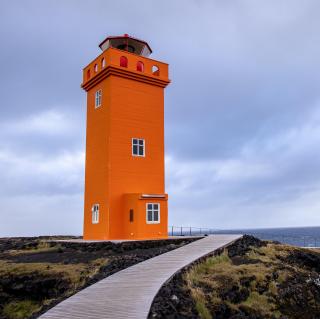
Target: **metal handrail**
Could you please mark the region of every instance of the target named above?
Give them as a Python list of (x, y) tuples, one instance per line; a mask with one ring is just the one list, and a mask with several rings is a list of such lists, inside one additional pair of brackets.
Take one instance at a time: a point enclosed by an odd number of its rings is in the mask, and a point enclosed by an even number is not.
[(299, 236), (297, 235), (273, 234), (263, 232), (251, 231), (224, 231), (217, 229), (204, 227), (180, 226), (169, 226), (168, 230), (168, 234), (172, 236), (199, 236), (216, 234), (220, 234), (240, 233), (245, 234), (252, 235), (260, 239), (277, 241), (283, 243), (297, 246), (306, 247), (320, 247), (320, 236), (304, 235)]

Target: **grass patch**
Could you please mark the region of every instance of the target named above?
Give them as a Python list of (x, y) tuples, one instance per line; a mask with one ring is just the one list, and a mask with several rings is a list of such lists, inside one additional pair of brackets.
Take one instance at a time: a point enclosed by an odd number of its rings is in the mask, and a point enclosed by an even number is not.
[(246, 255), (247, 257), (251, 259), (255, 259), (259, 260), (264, 263), (277, 263), (279, 259), (279, 257), (283, 257), (283, 258), (287, 257), (290, 252), (291, 250), (292, 252), (292, 247), (285, 245), (276, 245), (269, 243), (265, 246), (261, 247), (257, 248), (258, 247), (252, 247), (252, 248)]
[(31, 274), (37, 273), (46, 276), (54, 275), (57, 276), (61, 276), (67, 279), (69, 279), (75, 289), (82, 286), (85, 282), (88, 277), (91, 278), (95, 276), (99, 272), (100, 268), (108, 263), (108, 259), (104, 258), (99, 258), (87, 264), (68, 264), (56, 263), (53, 265), (49, 263), (27, 263), (23, 264), (19, 263), (14, 263), (7, 261), (0, 261), (0, 277), (9, 277), (7, 276), (15, 277)]
[(206, 306), (206, 299), (203, 293), (200, 289), (193, 289), (192, 294), (193, 298), (194, 298), (197, 311), (201, 319), (212, 319), (210, 312)]
[(261, 315), (268, 317), (273, 317), (273, 316), (277, 318), (281, 317), (281, 312), (277, 310), (275, 305), (273, 301), (264, 294), (259, 294), (258, 292), (254, 291), (249, 295), (249, 296), (246, 301), (244, 301), (241, 305), (241, 306), (250, 307), (253, 313), (258, 310)]
[(39, 242), (36, 247), (33, 246), (29, 247), (27, 246), (22, 249), (16, 250), (10, 250), (9, 253), (10, 255), (14, 256), (26, 254), (31, 254), (47, 252), (53, 252), (51, 253), (59, 252), (62, 248), (63, 247), (59, 244), (53, 244), (49, 242), (45, 241), (39, 241)]
[(247, 306), (253, 309), (259, 309), (263, 310), (264, 313), (269, 313), (270, 307), (270, 302), (268, 301), (268, 297), (262, 294), (256, 293), (258, 292), (253, 291), (249, 296), (246, 301), (245, 300), (242, 304)]
[(192, 267), (190, 271), (186, 274), (184, 278), (187, 283), (188, 288), (191, 292), (192, 298), (194, 299), (196, 308), (200, 318), (206, 319), (210, 319), (213, 317), (207, 307), (206, 293), (200, 288), (204, 286), (212, 290), (211, 299), (210, 303), (217, 303), (221, 299), (212, 291), (216, 288), (215, 283), (211, 279), (211, 274), (213, 270), (221, 269), (225, 269), (232, 266), (229, 258), (226, 252), (224, 253), (218, 256), (211, 257), (207, 258), (204, 262), (198, 264)]
[[(281, 313), (277, 310), (275, 297), (278, 295), (278, 283), (273, 279), (274, 267), (280, 263), (279, 256), (283, 257), (288, 255), (292, 247), (284, 245), (275, 245), (269, 242), (266, 246), (260, 247), (252, 247), (243, 257), (244, 263), (238, 264), (233, 264), (232, 259), (228, 258), (227, 250), (218, 256), (208, 258), (204, 261), (192, 267), (184, 276), (185, 283), (195, 303), (196, 309), (201, 318), (214, 318), (215, 310), (218, 310), (220, 304), (224, 303), (229, 307), (230, 311), (239, 312), (241, 308), (248, 309), (252, 313), (268, 317), (280, 317)], [(284, 282), (288, 277), (288, 268), (282, 271), (278, 271), (279, 278), (279, 282)], [(234, 298), (234, 291), (239, 294), (239, 298)], [(259, 262), (248, 262), (251, 260)], [(247, 297), (245, 291), (249, 294)]]
[(4, 316), (9, 319), (22, 319), (26, 318), (30, 316), (34, 313), (40, 310), (41, 306), (37, 303), (33, 301), (29, 300), (25, 300), (21, 301), (17, 301), (11, 302), (5, 305), (3, 312)]
[[(159, 316), (165, 318), (169, 317), (226, 318), (263, 318), (267, 319), (290, 318), (319, 318), (320, 309), (319, 296), (319, 273), (320, 255), (312, 251), (297, 247), (262, 241), (254, 237), (246, 235), (230, 245), (218, 256), (206, 258), (189, 268), (170, 282), (162, 289), (151, 310), (149, 319)], [(178, 300), (185, 299), (185, 303), (172, 304), (171, 295), (177, 296)], [(168, 307), (169, 302), (173, 307)]]
[(229, 258), (226, 252), (218, 256), (210, 257), (205, 260), (205, 261), (198, 264), (192, 267), (190, 271), (187, 273), (185, 278), (188, 283), (189, 288), (196, 287), (199, 283), (211, 285), (211, 275), (212, 271), (219, 272), (219, 269), (225, 269), (231, 267), (231, 263)]

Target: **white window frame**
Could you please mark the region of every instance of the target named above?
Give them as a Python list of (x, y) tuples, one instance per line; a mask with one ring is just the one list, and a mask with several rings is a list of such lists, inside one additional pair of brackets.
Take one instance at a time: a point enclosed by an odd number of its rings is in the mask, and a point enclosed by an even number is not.
[(102, 103), (102, 91), (100, 88), (99, 90), (95, 92), (95, 108), (97, 108), (101, 107)]
[[(146, 203), (146, 223), (149, 224), (159, 224), (160, 222), (160, 203), (148, 202), (150, 203)], [(158, 205), (158, 220), (154, 220), (154, 213), (156, 210), (154, 207), (154, 205)], [(152, 213), (152, 219), (150, 222), (148, 219), (148, 212), (151, 211)], [(152, 209), (150, 209), (149, 210), (148, 205), (152, 205)]]
[(91, 209), (92, 215), (92, 224), (98, 224), (99, 222), (99, 215), (100, 205), (98, 204), (93, 204)]
[[(146, 151), (145, 143), (145, 139), (139, 138), (132, 138), (132, 156), (141, 157), (145, 157)], [(141, 155), (139, 155), (139, 148), (141, 145), (139, 143), (141, 141), (143, 141), (143, 146), (142, 144), (143, 150), (143, 154)], [(137, 147), (138, 154), (134, 154), (134, 146), (138, 146)], [(134, 140), (138, 141), (137, 142), (137, 143), (134, 143)]]
[(104, 58), (102, 58), (101, 63), (102, 68), (104, 68), (106, 65), (106, 59)]

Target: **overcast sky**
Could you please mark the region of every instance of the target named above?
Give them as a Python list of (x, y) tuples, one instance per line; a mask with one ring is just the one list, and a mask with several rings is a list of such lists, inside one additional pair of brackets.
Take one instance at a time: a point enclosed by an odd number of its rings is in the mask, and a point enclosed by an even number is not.
[(169, 194), (169, 221), (170, 225), (201, 226), (217, 228), (241, 228), (320, 225), (320, 1), (316, 0), (189, 1), (183, 0), (151, 1), (97, 1), (47, 0), (31, 1), (1, 0), (0, 9), (0, 203), (0, 236), (52, 234), (78, 234), (82, 233), (85, 138), (85, 92), (80, 89), (83, 67), (101, 53), (98, 45), (106, 36), (126, 33), (148, 41), (154, 52), (151, 57), (169, 63), (172, 83), (166, 90), (165, 106), (166, 154), (166, 189)]

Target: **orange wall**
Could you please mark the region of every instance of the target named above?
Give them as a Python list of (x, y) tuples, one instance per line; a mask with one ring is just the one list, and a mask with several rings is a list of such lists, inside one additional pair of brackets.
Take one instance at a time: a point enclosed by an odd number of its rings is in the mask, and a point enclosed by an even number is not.
[[(117, 77), (111, 77), (112, 94), (110, 108), (112, 120), (110, 124), (110, 183), (113, 187), (110, 191), (110, 237), (121, 237), (121, 226), (123, 222), (118, 213), (123, 210), (122, 203), (122, 195), (125, 193), (164, 193), (164, 144), (163, 89), (143, 83)], [(135, 137), (145, 139), (145, 157), (135, 157), (131, 155), (131, 139)]]
[[(123, 214), (126, 208), (125, 193), (136, 193), (163, 194), (165, 190), (164, 161), (164, 86), (168, 84), (166, 64), (115, 49), (109, 49), (102, 54), (106, 59), (106, 70), (99, 69), (97, 74), (92, 73), (95, 61), (101, 61), (101, 55), (84, 70), (84, 81), (83, 86), (87, 91), (87, 130), (86, 153), (84, 235), (84, 239), (117, 239), (128, 238), (131, 232), (126, 225), (129, 213)], [(167, 232), (167, 204), (165, 200), (161, 209), (161, 224), (147, 225), (145, 229), (140, 227), (139, 236), (154, 237)], [(131, 138), (145, 138), (145, 157), (132, 157)], [(92, 224), (91, 206), (95, 203), (100, 204), (99, 224)], [(95, 92), (102, 88), (102, 105), (95, 110)], [(119, 67), (119, 58), (123, 55), (127, 56), (129, 61), (128, 69)], [(136, 61), (143, 61), (145, 68), (145, 75), (134, 70)], [(156, 76), (149, 72), (155, 63), (160, 68), (160, 76)], [(90, 68), (91, 79), (86, 79), (87, 69)], [(146, 224), (146, 217), (141, 212), (142, 223)], [(142, 203), (136, 198), (138, 207)], [(143, 209), (139, 207), (136, 211)]]
[[(166, 238), (167, 236), (168, 225), (167, 204), (167, 197), (154, 199), (156, 198), (149, 199), (145, 198), (141, 198), (140, 194), (126, 194), (124, 197), (124, 213), (123, 217), (124, 219), (123, 224), (125, 228), (125, 233), (128, 234), (130, 239), (142, 239), (147, 237), (152, 238)], [(160, 209), (160, 224), (146, 224), (146, 207), (147, 203), (159, 203), (161, 208)], [(130, 222), (129, 215), (130, 208), (134, 210), (134, 218), (133, 222)]]
[[(109, 188), (108, 177), (109, 147), (107, 137), (109, 135), (110, 123), (110, 109), (104, 106), (110, 104), (110, 81), (106, 80), (100, 83), (88, 92), (87, 97), (87, 122), (85, 178), (84, 227), (84, 233), (86, 238), (95, 239), (106, 238), (107, 240), (109, 223), (107, 212), (109, 208)], [(100, 209), (99, 224), (92, 224), (91, 206), (95, 203), (99, 203)], [(102, 88), (102, 107), (95, 109), (95, 92)]]

